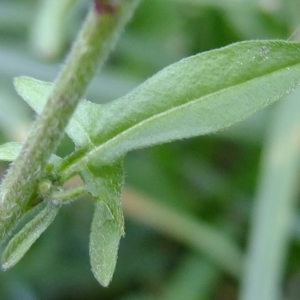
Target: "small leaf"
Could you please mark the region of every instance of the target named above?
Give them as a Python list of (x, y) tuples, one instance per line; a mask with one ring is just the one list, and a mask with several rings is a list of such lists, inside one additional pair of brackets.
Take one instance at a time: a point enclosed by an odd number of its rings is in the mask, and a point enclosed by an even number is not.
[(22, 77), (18, 77), (14, 79), (14, 83), (16, 90), (21, 97), (27, 102), (36, 113), (40, 113), (47, 100), (48, 96), (49, 96), (52, 89), (52, 83), (40, 81), (41, 80), (36, 80), (29, 77), (23, 76)]
[[(6, 161), (11, 162), (9, 161), (14, 161), (21, 150), (23, 145), (22, 143), (18, 142), (10, 142), (0, 145), (0, 161)], [(53, 154), (50, 159), (50, 162), (54, 164), (58, 164), (61, 160), (61, 157), (57, 156), (58, 155)]]
[(21, 150), (22, 146), (22, 143), (16, 142), (11, 142), (7, 143), (0, 145), (0, 161), (10, 161), (8, 162), (15, 160), (15, 159)]
[(47, 202), (46, 207), (32, 220), (27, 224), (11, 239), (4, 252), (2, 256), (2, 267), (5, 271), (10, 268), (20, 261), (21, 258), (23, 257), (33, 244), (48, 227), (53, 221), (59, 209), (59, 205), (55, 205), (50, 202)]
[[(87, 145), (94, 146), (90, 138), (90, 133), (97, 124), (101, 118), (102, 112), (102, 106), (83, 99), (79, 104), (69, 123), (69, 124), (66, 128), (66, 132), (73, 141), (77, 146), (83, 145)], [(52, 83), (45, 82), (28, 77), (19, 77), (14, 80), (15, 87), (20, 96), (30, 105), (35, 112), (40, 113), (47, 100), (52, 88)]]
[(119, 163), (112, 166), (97, 167), (92, 165), (87, 166), (81, 171), (81, 175), (86, 185), (87, 190), (97, 199), (94, 216), (92, 224), (90, 239), (90, 257), (92, 269), (95, 277), (100, 283), (102, 285), (106, 287), (110, 282), (114, 272), (116, 264), (119, 244), (120, 239), (124, 234), (123, 216), (120, 198), (121, 191), (123, 183), (123, 172), (120, 164)]

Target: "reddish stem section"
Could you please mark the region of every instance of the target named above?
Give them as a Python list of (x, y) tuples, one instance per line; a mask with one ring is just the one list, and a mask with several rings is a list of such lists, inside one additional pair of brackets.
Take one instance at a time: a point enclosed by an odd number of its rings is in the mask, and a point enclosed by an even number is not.
[(111, 0), (94, 0), (94, 5), (95, 9), (99, 15), (106, 14), (114, 14), (115, 10), (115, 6), (113, 5)]

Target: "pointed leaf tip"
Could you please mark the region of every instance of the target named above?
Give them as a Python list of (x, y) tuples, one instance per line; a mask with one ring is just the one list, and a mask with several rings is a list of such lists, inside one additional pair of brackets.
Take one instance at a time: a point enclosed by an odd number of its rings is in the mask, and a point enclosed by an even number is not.
[(10, 162), (14, 160), (16, 160), (15, 159), (21, 150), (22, 146), (22, 143), (16, 142), (10, 142), (8, 143), (7, 143), (0, 145), (0, 161), (6, 161)]
[(17, 92), (32, 108), (35, 112), (40, 113), (45, 103), (52, 88), (52, 83), (48, 82), (45, 82), (28, 77), (24, 76), (20, 77), (14, 78), (14, 85)]
[[(65, 131), (77, 146), (85, 145), (89, 145), (93, 146), (93, 142), (91, 139), (91, 134), (103, 113), (102, 105), (98, 104), (82, 99), (72, 117)], [(40, 113), (45, 103), (52, 88), (53, 84), (49, 82), (44, 82), (33, 78), (27, 77), (19, 77), (14, 80), (15, 88), (18, 93), (28, 104), (36, 113)]]
[[(102, 286), (107, 287), (111, 280), (116, 266), (119, 243), (121, 236), (119, 230), (119, 224), (113, 219), (111, 219), (110, 211), (108, 207), (105, 202), (101, 201), (96, 203), (95, 215), (92, 223), (92, 227), (90, 239), (90, 255), (92, 270), (95, 277), (99, 282)], [(109, 219), (104, 220), (105, 216), (109, 216)]]

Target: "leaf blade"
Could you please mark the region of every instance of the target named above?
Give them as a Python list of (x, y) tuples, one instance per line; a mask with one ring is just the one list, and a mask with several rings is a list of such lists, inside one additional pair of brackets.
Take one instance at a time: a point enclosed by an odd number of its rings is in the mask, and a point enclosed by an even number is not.
[(7, 161), (9, 162), (14, 160), (17, 156), (21, 150), (23, 144), (18, 142), (10, 142), (8, 143), (7, 143), (0, 145), (0, 161)]
[(7, 246), (2, 255), (2, 269), (6, 270), (17, 264), (40, 236), (50, 225), (53, 221), (56, 216), (59, 209), (59, 205), (55, 205), (48, 201), (45, 208), (20, 230), (10, 241)]
[(185, 138), (192, 137), (217, 131), (244, 119), (256, 111), (281, 98), (300, 85), (300, 47), (298, 43), (275, 41), (249, 41), (235, 44), (219, 49), (197, 55), (180, 61), (161, 71), (127, 95), (103, 107), (102, 121), (90, 131), (91, 139), (96, 147), (87, 149), (85, 153), (74, 157), (73, 165), (68, 172), (72, 172), (82, 163), (92, 159), (97, 159), (99, 164), (109, 164), (125, 155), (128, 151)]
[[(69, 136), (77, 146), (88, 144), (88, 145), (92, 145), (89, 133), (89, 129), (96, 125), (89, 120), (99, 119), (102, 113), (101, 105), (93, 103), (84, 99), (82, 99), (78, 106), (78, 107), (65, 130)], [(14, 79), (14, 84), (16, 89), (18, 93), (30, 106), (36, 113), (40, 114), (47, 100), (52, 88), (53, 84), (49, 82), (45, 82), (28, 77), (22, 76)]]

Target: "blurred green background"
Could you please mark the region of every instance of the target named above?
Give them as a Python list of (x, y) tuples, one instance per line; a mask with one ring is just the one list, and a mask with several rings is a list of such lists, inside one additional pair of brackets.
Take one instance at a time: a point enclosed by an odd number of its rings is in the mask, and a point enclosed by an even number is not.
[[(89, 231), (93, 210), (93, 201), (89, 197), (63, 207), (58, 217), (19, 264), (9, 271), (0, 273), (0, 299), (5, 300), (77, 300), (81, 299), (130, 300), (229, 300), (236, 299), (251, 300), (300, 299), (300, 217), (297, 202), (299, 197), (300, 117), (300, 92), (297, 91), (282, 102), (258, 113), (241, 123), (218, 133), (137, 151), (129, 154), (125, 159), (126, 185), (124, 191), (124, 203), (126, 235), (121, 242), (116, 272), (109, 287), (104, 289), (96, 282), (90, 270), (88, 251)], [(121, 96), (166, 66), (188, 56), (239, 41), (253, 39), (300, 39), (300, 0), (143, 0), (106, 65), (92, 82), (86, 96), (89, 100), (100, 103), (111, 101)], [(13, 90), (13, 77), (24, 75), (42, 80), (53, 81), (61, 68), (65, 57), (84, 18), (89, 1), (77, 0), (0, 0), (0, 142), (23, 141), (35, 115)], [(58, 155), (65, 156), (73, 150), (72, 142), (65, 137), (58, 151)], [(0, 164), (0, 173), (4, 174), (8, 164)]]

